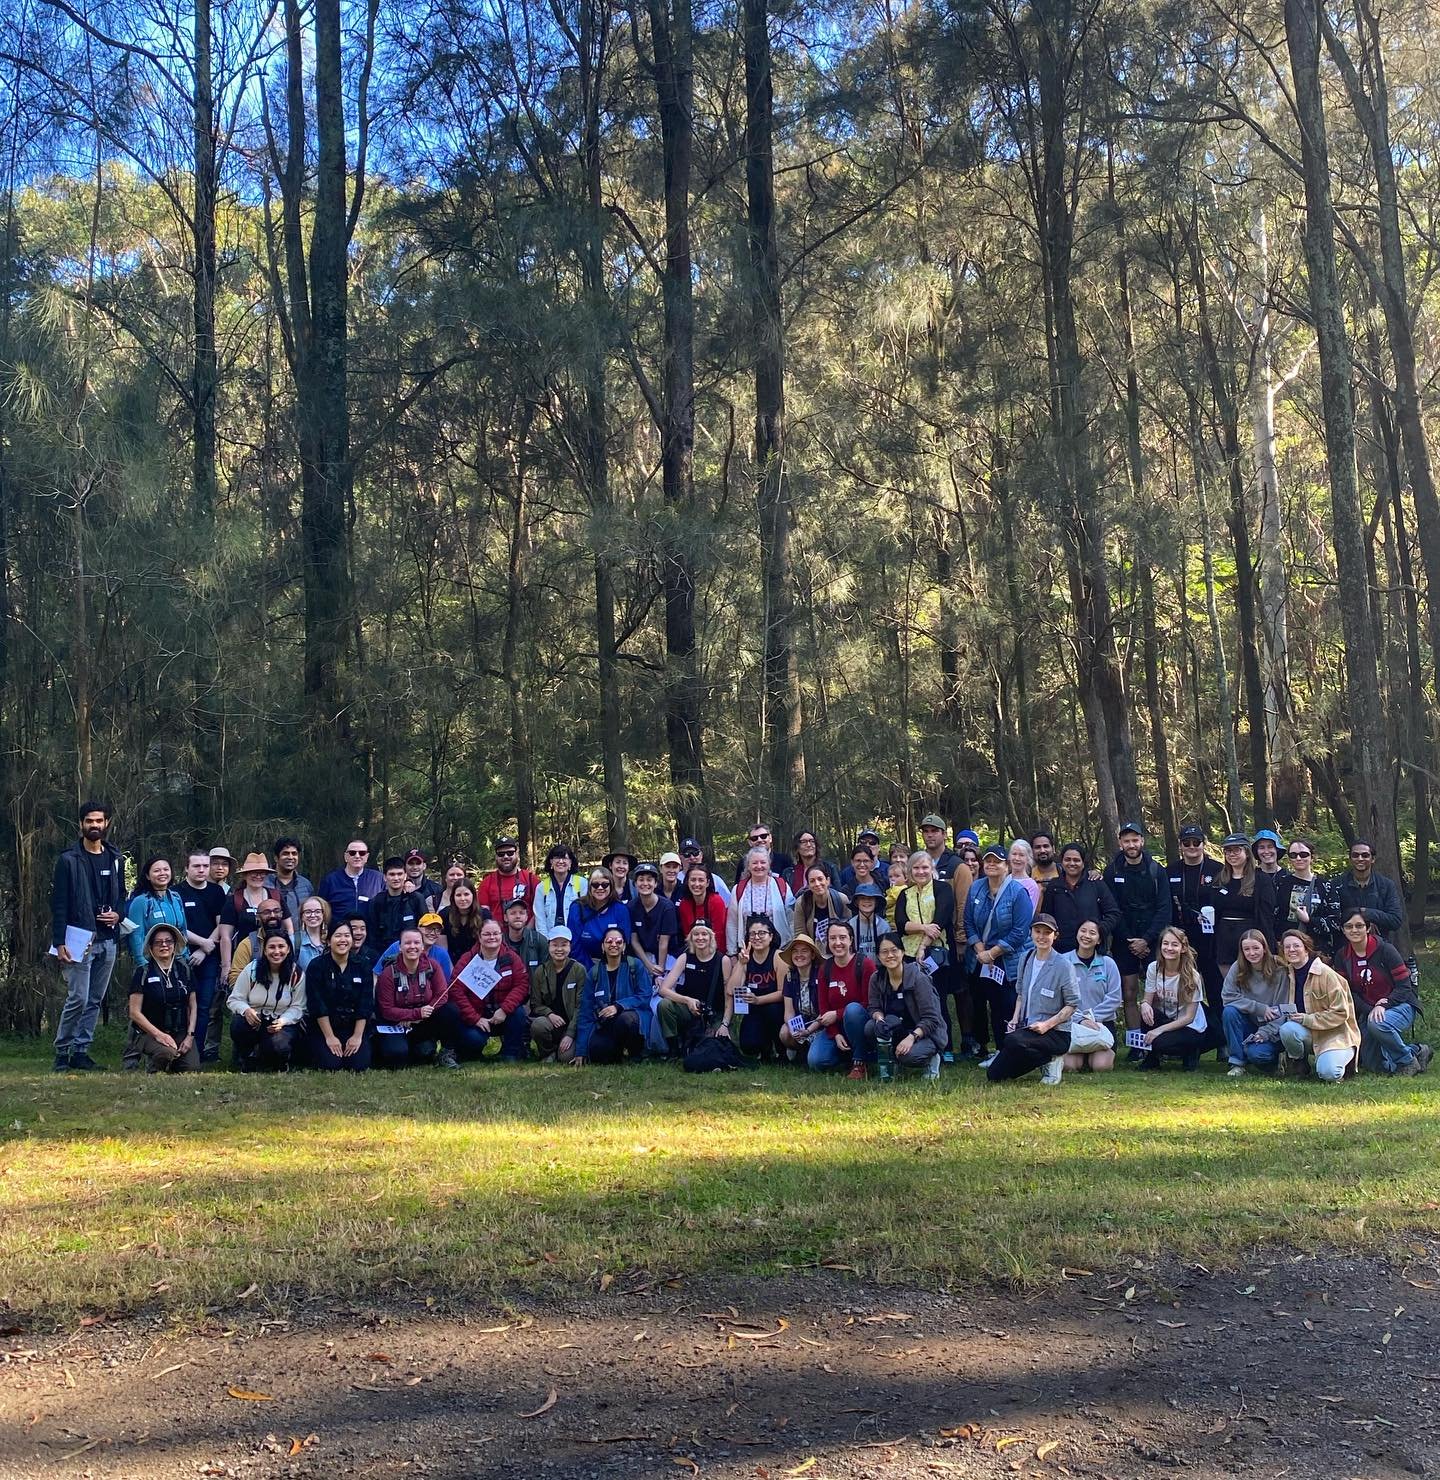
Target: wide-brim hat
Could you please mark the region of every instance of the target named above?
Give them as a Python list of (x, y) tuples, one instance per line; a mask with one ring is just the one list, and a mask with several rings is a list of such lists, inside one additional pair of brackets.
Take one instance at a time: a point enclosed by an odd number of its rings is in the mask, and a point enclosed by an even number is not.
[(145, 936), (142, 949), (142, 954), (148, 957), (153, 939), (158, 932), (168, 932), (174, 940), (177, 952), (184, 948), (185, 940), (185, 932), (179, 927), (167, 921), (161, 921), (157, 922), (149, 928)]
[(233, 864), (234, 860), (228, 849), (222, 845), (217, 845), (209, 850), (209, 856), (212, 860), (217, 859), (222, 859)]
[(632, 874), (637, 866), (637, 857), (632, 853), (622, 850), (618, 850), (605, 854), (601, 860), (603, 867), (612, 868), (615, 859), (620, 858), (625, 859)]
[(793, 951), (797, 945), (806, 945), (812, 952), (816, 960), (822, 960), (823, 954), (817, 942), (808, 934), (801, 933), (794, 936), (790, 942), (778, 953), (779, 957), (788, 966), (793, 966)]
[(853, 898), (857, 900), (863, 897), (886, 899), (886, 891), (872, 882), (867, 881), (856, 886), (853, 892)]
[(262, 872), (267, 874), (271, 872), (270, 864), (263, 853), (253, 852), (248, 854), (243, 862), (236, 871), (242, 875), (252, 872)]

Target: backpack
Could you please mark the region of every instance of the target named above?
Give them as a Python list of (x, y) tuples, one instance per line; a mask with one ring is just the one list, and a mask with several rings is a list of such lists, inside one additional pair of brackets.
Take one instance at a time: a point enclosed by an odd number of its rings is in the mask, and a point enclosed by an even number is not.
[(731, 1039), (714, 1035), (703, 1038), (683, 1059), (683, 1068), (686, 1073), (726, 1072), (739, 1069), (755, 1067), (754, 1062), (743, 1055)]

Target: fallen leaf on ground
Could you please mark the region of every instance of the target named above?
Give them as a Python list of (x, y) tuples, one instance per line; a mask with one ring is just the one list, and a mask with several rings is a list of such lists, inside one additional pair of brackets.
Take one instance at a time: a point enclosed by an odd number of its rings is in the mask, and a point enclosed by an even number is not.
[(672, 1464), (682, 1467), (688, 1467), (694, 1475), (698, 1475), (700, 1471), (698, 1464), (691, 1458), (687, 1457), (672, 1456)]
[(394, 1360), (389, 1354), (382, 1351), (375, 1351), (367, 1354), (369, 1360), (386, 1364), (390, 1363)]
[(1071, 1280), (1091, 1276), (1093, 1275), (1093, 1271), (1077, 1268), (1062, 1267), (1061, 1273), (1063, 1279)]
[(261, 1402), (268, 1401), (274, 1401), (273, 1396), (269, 1394), (232, 1386), (227, 1389), (228, 1395), (233, 1398), (240, 1400)]
[(614, 1278), (613, 1274), (605, 1273), (601, 1275), (599, 1286), (599, 1291), (602, 1293), (607, 1290), (613, 1282)]
[(259, 1288), (257, 1283), (252, 1282), (244, 1291), (240, 1292), (236, 1298), (240, 1300), (247, 1299), (256, 1294)]
[(995, 1446), (996, 1452), (1000, 1452), (1010, 1446), (1020, 1444), (1024, 1442), (1023, 1438), (1016, 1436), (1007, 1436), (997, 1439)]
[(1187, 1326), (1189, 1322), (1183, 1321), (1171, 1321), (1163, 1319), (1158, 1319), (1157, 1323), (1169, 1329), (1180, 1329)]
[(1058, 1446), (1059, 1440), (1052, 1440), (1038, 1446), (1035, 1457), (1037, 1461), (1044, 1461)]
[(790, 1322), (781, 1316), (778, 1320), (778, 1328), (774, 1331), (744, 1330), (737, 1330), (731, 1334), (736, 1338), (742, 1340), (764, 1340), (771, 1339), (780, 1335), (790, 1327)]
[(979, 1437), (981, 1430), (977, 1424), (967, 1423), (956, 1427), (945, 1427), (938, 1430), (939, 1436), (943, 1438), (962, 1439), (975, 1439)]
[(812, 1456), (793, 1468), (783, 1472), (784, 1475), (793, 1477), (805, 1474), (816, 1466), (817, 1462), (816, 1458)]
[(552, 1387), (549, 1391), (547, 1399), (535, 1410), (517, 1415), (519, 1418), (526, 1419), (534, 1418), (542, 1415), (554, 1407), (558, 1401), (558, 1391)]

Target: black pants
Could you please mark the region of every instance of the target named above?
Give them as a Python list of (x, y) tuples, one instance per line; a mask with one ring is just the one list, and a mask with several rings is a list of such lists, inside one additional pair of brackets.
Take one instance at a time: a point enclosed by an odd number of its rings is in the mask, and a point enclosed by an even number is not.
[(1019, 1028), (1005, 1036), (994, 1060), (987, 1070), (987, 1077), (993, 1082), (1016, 1078), (1049, 1064), (1051, 1059), (1062, 1056), (1070, 1050), (1070, 1033), (1060, 1029), (1054, 1029), (1047, 1033), (1041, 1033), (1029, 1028)]
[(432, 1056), (436, 1045), (454, 1051), (465, 1026), (455, 1005), (447, 1001), (428, 1018), (410, 1023), (405, 1034), (376, 1033), (375, 1038), (380, 1065), (386, 1068), (401, 1068)]
[(1213, 1034), (1199, 1032), (1192, 1027), (1169, 1031), (1161, 1036), (1150, 1051), (1152, 1058), (1157, 1061), (1166, 1057), (1179, 1057), (1183, 1059), (1197, 1059), (1206, 1050), (1217, 1045)]
[(751, 1005), (749, 1012), (741, 1020), (739, 1044), (742, 1053), (753, 1056), (758, 1055), (767, 1061), (782, 1055), (779, 1033), (784, 1020), (783, 1002)]
[(974, 1037), (983, 1049), (991, 1041), (998, 1050), (1006, 1036), (1006, 1028), (1015, 1011), (1016, 997), (1016, 985), (1009, 981), (996, 981), (983, 977), (977, 972), (970, 976), (970, 986), (974, 1008)]
[(288, 1026), (275, 1033), (264, 1027), (253, 1027), (239, 1014), (232, 1017), (231, 1030), (235, 1067), (244, 1070), (262, 1072), (289, 1068), (291, 1060), (296, 1029)]
[(591, 1036), (586, 1057), (589, 1062), (602, 1064), (617, 1063), (627, 1054), (632, 1058), (644, 1057), (645, 1041), (639, 1013), (633, 1010), (621, 1010), (611, 1017), (598, 1022)]
[[(349, 1057), (341, 1057), (330, 1051), (317, 1027), (312, 1029), (308, 1046), (311, 1066), (319, 1070), (364, 1072), (372, 1066), (372, 1036), (367, 1032), (357, 1053)], [(342, 1045), (353, 1035), (354, 1023), (331, 1021), (332, 1033)]]

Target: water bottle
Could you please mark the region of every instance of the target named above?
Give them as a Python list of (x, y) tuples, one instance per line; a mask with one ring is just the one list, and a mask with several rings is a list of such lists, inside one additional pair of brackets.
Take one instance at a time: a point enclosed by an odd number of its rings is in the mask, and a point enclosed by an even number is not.
[(895, 1065), (892, 1027), (886, 1022), (881, 1022), (876, 1029), (877, 1069), (878, 1080), (883, 1083), (891, 1082), (894, 1077)]

